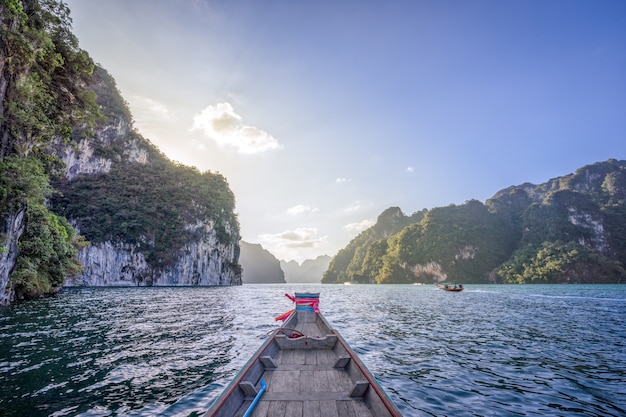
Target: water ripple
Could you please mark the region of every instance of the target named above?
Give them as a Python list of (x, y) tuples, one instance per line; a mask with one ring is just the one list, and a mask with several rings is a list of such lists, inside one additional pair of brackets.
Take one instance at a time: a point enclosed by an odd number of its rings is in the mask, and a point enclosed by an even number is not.
[(626, 287), (622, 286), (468, 286), (465, 292), (452, 295), (426, 286), (386, 286), (250, 285), (242, 287), (214, 288), (122, 288), (69, 290), (56, 298), (20, 304), (0, 310), (0, 416), (98, 416), (165, 417), (201, 416), (276, 325), (272, 318), (292, 307), (282, 293), (298, 291), (321, 291), (321, 308), (328, 320), (345, 337), (406, 416), (490, 416), (494, 415), (545, 416), (579, 415), (590, 416), (626, 416), (626, 333), (623, 322), (626, 305)]

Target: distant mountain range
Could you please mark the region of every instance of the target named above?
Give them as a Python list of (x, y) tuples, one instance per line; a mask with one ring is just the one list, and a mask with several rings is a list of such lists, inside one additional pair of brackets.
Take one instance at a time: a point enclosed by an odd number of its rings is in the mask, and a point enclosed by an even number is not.
[(322, 255), (313, 260), (306, 260), (299, 264), (293, 260), (288, 262), (283, 260), (280, 261), (281, 267), (285, 274), (286, 281), (290, 283), (320, 283), (323, 274), (328, 268), (332, 259), (329, 255)]
[(240, 253), (239, 262), (242, 268), (242, 280), (244, 284), (271, 283), (285, 283), (285, 274), (281, 268), (279, 260), (274, 257), (270, 252), (266, 250), (259, 244), (252, 244), (244, 241), (240, 241)]
[(264, 283), (320, 283), (323, 274), (328, 267), (331, 261), (331, 257), (326, 255), (319, 256), (314, 260), (305, 260), (301, 265), (294, 261), (288, 261), (279, 260), (273, 255), (259, 244), (252, 244), (244, 241), (240, 241), (240, 256), (239, 261), (243, 269), (242, 276), (243, 284)]
[(463, 204), (422, 210), (407, 217), (397, 206), (381, 212), (375, 225), (361, 233), (334, 257), (322, 280), (323, 283), (427, 283), (449, 281), (462, 283), (626, 283), (626, 161), (611, 159), (579, 168), (575, 173), (552, 179), (540, 185), (527, 183), (502, 189), (484, 203), (473, 199)]

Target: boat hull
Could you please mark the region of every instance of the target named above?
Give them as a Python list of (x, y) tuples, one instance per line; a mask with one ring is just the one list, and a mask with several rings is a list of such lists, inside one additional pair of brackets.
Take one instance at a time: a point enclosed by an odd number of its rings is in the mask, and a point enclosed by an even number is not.
[(454, 286), (454, 287), (446, 285), (447, 286), (441, 285), (436, 285), (439, 289), (450, 292), (459, 292), (463, 291), (464, 288), (461, 286), (460, 287)]

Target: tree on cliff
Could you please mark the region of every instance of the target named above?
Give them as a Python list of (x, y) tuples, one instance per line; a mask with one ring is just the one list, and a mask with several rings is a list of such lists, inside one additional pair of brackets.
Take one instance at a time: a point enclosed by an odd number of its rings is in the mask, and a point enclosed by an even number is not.
[[(60, 1), (48, 0), (0, 0), (0, 179), (0, 218), (2, 275), (0, 279), (1, 302), (6, 302), (10, 296), (5, 293), (5, 286), (19, 298), (53, 292), (64, 281), (64, 275), (76, 269), (76, 250), (73, 244), (78, 242), (71, 227), (65, 220), (47, 210), (43, 203), (50, 192), (49, 178), (57, 172), (60, 164), (48, 151), (51, 144), (60, 138), (68, 138), (76, 124), (93, 122), (99, 115), (94, 93), (84, 88), (95, 67), (88, 54), (79, 48), (77, 39), (71, 32), (71, 21), (68, 7)], [(18, 224), (13, 224), (6, 219), (19, 218)], [(10, 273), (12, 282), (7, 282)]]

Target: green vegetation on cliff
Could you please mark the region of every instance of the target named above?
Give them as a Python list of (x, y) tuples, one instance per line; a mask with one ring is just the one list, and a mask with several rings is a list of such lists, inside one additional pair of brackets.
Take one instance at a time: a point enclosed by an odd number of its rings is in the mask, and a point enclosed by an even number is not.
[[(96, 67), (87, 53), (79, 48), (72, 31), (68, 6), (57, 0), (0, 0), (0, 251), (7, 252), (17, 246), (15, 263), (8, 268), (11, 278), (5, 290), (19, 300), (54, 293), (68, 277), (80, 271), (76, 252), (87, 244), (85, 238), (94, 243), (108, 241), (137, 246), (154, 272), (165, 268), (175, 261), (185, 243), (192, 241), (212, 226), (220, 243), (238, 243), (239, 225), (234, 211), (235, 200), (225, 178), (220, 174), (204, 172), (172, 162), (132, 129), (132, 117), (112, 78), (104, 69)], [(96, 174), (73, 176), (71, 180), (62, 177), (63, 165), (59, 156), (72, 149), (78, 153), (81, 146), (107, 167), (95, 165), (88, 171)], [(67, 218), (80, 228), (82, 235), (78, 237)], [(9, 231), (7, 219), (21, 219)]]
[(37, 158), (30, 156), (22, 158), (7, 157), (0, 161), (0, 213), (11, 213), (21, 209), (25, 210), (26, 224), (19, 243), (19, 256), (14, 270), (11, 276), (11, 282), (17, 298), (20, 299), (53, 292), (62, 284), (66, 276), (77, 272), (80, 268), (76, 258), (76, 248), (82, 244), (80, 237), (75, 235), (73, 228), (62, 218), (47, 210), (44, 204), (44, 199), (51, 191), (43, 165)]
[[(124, 136), (107, 136), (105, 141), (93, 140), (89, 142), (95, 156), (112, 161), (110, 170), (94, 174), (80, 174), (73, 178), (54, 181), (53, 185), (58, 192), (50, 200), (52, 210), (75, 222), (82, 235), (91, 243), (109, 242), (133, 245), (144, 254), (146, 261), (155, 272), (174, 265), (185, 243), (199, 239), (198, 222), (212, 221), (219, 241), (226, 245), (238, 240), (239, 226), (235, 212), (235, 198), (225, 178), (220, 173), (200, 172), (195, 168), (172, 162), (153, 145), (132, 129)], [(90, 88), (98, 92), (97, 101), (107, 119), (94, 127), (95, 133), (102, 132), (115, 120), (131, 125), (130, 113), (111, 76), (101, 68), (97, 67)], [(127, 147), (131, 143), (147, 156), (145, 163), (139, 162), (128, 156)], [(78, 142), (85, 136), (85, 132), (79, 129), (72, 138)]]
[(214, 219), (219, 241), (228, 245), (240, 230), (234, 213), (235, 199), (224, 177), (210, 172), (200, 173), (197, 169), (172, 163), (155, 152), (151, 156), (152, 163), (142, 164), (122, 161), (114, 164), (109, 172), (92, 175), (81, 175), (71, 180), (57, 181), (54, 186), (61, 192), (51, 199), (53, 210), (68, 218), (75, 219), (82, 234), (92, 243), (109, 241), (137, 245), (152, 268), (159, 269), (172, 264), (179, 255), (179, 251), (186, 242), (197, 239), (194, 235), (198, 231), (188, 226), (194, 226), (198, 219)]
[(12, 155), (24, 156), (34, 148), (40, 146), (47, 147), (51, 141), (60, 137), (69, 138), (74, 126), (85, 121), (93, 121), (98, 112), (93, 92), (84, 87), (93, 73), (94, 65), (87, 53), (78, 47), (78, 41), (71, 31), (71, 21), (68, 7), (60, 1), (12, 0), (0, 0), (0, 64), (3, 89), (0, 94), (2, 100), (0, 157)]
[[(368, 255), (368, 251), (371, 245), (376, 247), (386, 244), (386, 239), (391, 235), (400, 231), (405, 227), (423, 216), (423, 212), (418, 212), (408, 219), (397, 206), (386, 210), (379, 216), (376, 224), (356, 237), (334, 257), (322, 280), (323, 283), (344, 282), (352, 281), (362, 283), (371, 282), (378, 270), (375, 265), (379, 256), (382, 252), (379, 247), (378, 253)], [(368, 261), (364, 264), (366, 257)]]
[[(3, 250), (8, 250), (6, 241), (12, 235), (19, 236), (17, 259), (12, 271), (10, 286), (16, 298), (21, 299), (55, 292), (67, 275), (77, 271), (76, 250), (82, 244), (66, 220), (49, 211), (43, 203), (50, 193), (49, 178), (57, 172), (59, 161), (49, 154), (51, 144), (61, 138), (69, 138), (73, 127), (79, 123), (93, 123), (99, 115), (94, 93), (83, 87), (93, 72), (93, 63), (87, 53), (78, 48), (78, 41), (70, 31), (71, 23), (68, 7), (59, 1), (11, 0), (0, 0), (0, 211)], [(18, 230), (8, 230), (4, 220), (19, 213), (25, 214)]]
[(334, 258), (322, 281), (328, 283), (347, 281), (365, 283), (429, 283), (446, 280), (462, 283), (504, 282), (509, 283), (560, 283), (569, 282), (592, 283), (623, 282), (626, 278), (626, 161), (611, 160), (581, 168), (574, 174), (554, 179), (540, 185), (525, 184), (500, 191), (484, 204), (474, 199), (463, 204), (425, 210), (406, 218), (397, 208), (386, 210), (379, 218), (377, 224), (357, 237)]

